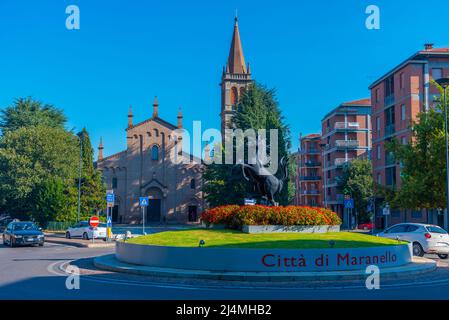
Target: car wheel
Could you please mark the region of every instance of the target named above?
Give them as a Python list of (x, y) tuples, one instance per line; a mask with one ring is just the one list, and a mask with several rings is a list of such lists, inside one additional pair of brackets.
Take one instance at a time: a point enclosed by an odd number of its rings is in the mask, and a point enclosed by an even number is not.
[(447, 254), (438, 254), (438, 257), (441, 259), (448, 259), (449, 255)]
[(89, 240), (88, 234), (86, 233), (87, 232), (83, 233), (83, 239), (85, 240)]
[(71, 236), (69, 232), (66, 232), (66, 239), (71, 239)]
[(413, 254), (414, 256), (418, 256), (420, 257), (424, 256), (424, 251), (422, 247), (419, 243), (415, 242), (413, 244)]

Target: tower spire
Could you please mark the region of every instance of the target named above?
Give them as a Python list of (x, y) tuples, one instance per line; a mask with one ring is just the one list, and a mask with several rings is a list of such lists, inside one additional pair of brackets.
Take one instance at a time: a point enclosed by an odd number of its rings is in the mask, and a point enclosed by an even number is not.
[(133, 118), (132, 107), (130, 104), (128, 115), (128, 128), (129, 128), (133, 126)]
[(182, 127), (182, 118), (183, 120), (182, 110), (180, 106), (178, 113), (177, 120), (178, 118), (178, 128), (181, 129)]
[(102, 161), (103, 159), (103, 149), (104, 149), (102, 141), (102, 137), (100, 137), (100, 142), (98, 148), (98, 161)]
[(154, 97), (153, 108), (153, 118), (157, 118), (158, 116), (158, 101), (157, 96)]
[(234, 26), (234, 30), (230, 50), (227, 65), (227, 70), (232, 74), (246, 74), (247, 72), (243, 51), (239, 31), (238, 23), (237, 10), (236, 13)]

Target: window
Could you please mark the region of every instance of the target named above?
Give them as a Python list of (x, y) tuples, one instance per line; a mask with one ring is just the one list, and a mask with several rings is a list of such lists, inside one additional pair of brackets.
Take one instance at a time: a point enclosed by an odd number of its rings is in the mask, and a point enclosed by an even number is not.
[(195, 189), (195, 184), (196, 186), (195, 181), (195, 179), (191, 179), (190, 183), (190, 187), (191, 189)]
[(236, 87), (232, 87), (231, 90), (231, 105), (237, 105), (238, 101), (238, 91)]
[(408, 225), (398, 225), (393, 227), (389, 229), (388, 229), (386, 233), (399, 233), (406, 232), (407, 226)]
[(379, 102), (379, 89), (378, 87), (375, 91), (375, 102)]
[(419, 229), (419, 227), (415, 225), (408, 225), (407, 230), (407, 232), (413, 232)]
[(377, 182), (378, 184), (382, 184), (382, 178), (380, 173), (378, 173), (377, 176)]
[(112, 188), (115, 189), (117, 188), (117, 181), (118, 181), (116, 177), (113, 177), (112, 180)]
[(376, 120), (376, 129), (379, 133), (380, 131), (380, 117), (377, 117)]
[(428, 231), (428, 232), (432, 233), (447, 234), (447, 232), (443, 229), (437, 226), (426, 226), (426, 228)]
[(151, 150), (151, 159), (157, 161), (159, 158), (159, 147), (157, 145), (153, 145), (153, 146)]
[(437, 80), (442, 78), (442, 73), (443, 73), (441, 68), (432, 68), (432, 76), (433, 80)]
[(405, 80), (404, 76), (404, 73), (401, 73), (400, 76), (400, 89), (404, 89), (404, 78)]
[(391, 76), (387, 78), (384, 83), (385, 92), (385, 96), (386, 98), (391, 96), (394, 95), (394, 78), (395, 77)]
[(381, 146), (379, 145), (377, 145), (376, 156), (377, 160), (381, 160)]
[(406, 107), (403, 103), (403, 105), (401, 105), (401, 119), (403, 122), (406, 118)]
[(396, 167), (390, 167), (385, 169), (386, 181), (386, 185), (394, 187), (396, 184)]

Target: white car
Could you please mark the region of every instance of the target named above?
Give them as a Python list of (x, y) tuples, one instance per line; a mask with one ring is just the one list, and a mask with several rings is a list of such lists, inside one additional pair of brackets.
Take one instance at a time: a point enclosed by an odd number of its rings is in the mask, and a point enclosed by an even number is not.
[(87, 221), (81, 221), (74, 226), (67, 229), (66, 234), (66, 238), (69, 239), (78, 237), (87, 240), (94, 238), (95, 239), (106, 239), (107, 233), (106, 223), (100, 223), (96, 229), (92, 228)]
[(397, 224), (389, 228), (378, 234), (378, 236), (392, 239), (396, 239), (406, 241), (412, 243), (413, 247), (413, 255), (418, 256), (423, 256), (425, 253), (430, 254), (437, 254), (442, 259), (447, 259), (449, 256), (449, 236), (447, 232), (439, 226), (426, 224), (408, 223), (400, 223), (402, 224)]

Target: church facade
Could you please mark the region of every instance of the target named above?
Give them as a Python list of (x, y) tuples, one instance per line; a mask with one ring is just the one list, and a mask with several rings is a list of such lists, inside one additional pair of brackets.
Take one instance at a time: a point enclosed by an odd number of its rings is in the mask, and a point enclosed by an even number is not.
[[(130, 224), (142, 222), (142, 213), (139, 203), (139, 197), (148, 195), (149, 199), (145, 221), (149, 223), (174, 223), (197, 222), (201, 213), (207, 206), (202, 189), (203, 185), (202, 175), (204, 168), (201, 160), (190, 155), (182, 150), (182, 139), (177, 132), (182, 129), (182, 114), (179, 110), (176, 125), (162, 119), (158, 115), (159, 104), (156, 97), (153, 104), (153, 114), (150, 119), (134, 124), (132, 109), (128, 112), (128, 124), (126, 130), (127, 147), (124, 151), (105, 157), (103, 155), (104, 147), (101, 140), (98, 149), (97, 167), (102, 173), (104, 182), (109, 190), (113, 190), (116, 197), (116, 202), (112, 212), (112, 219), (114, 223), (123, 223)], [(240, 96), (251, 81), (249, 66), (245, 64), (238, 26), (238, 22), (236, 17), (229, 56), (226, 66), (223, 70), (221, 82), (221, 130), (228, 128)], [(173, 155), (189, 159), (180, 163), (173, 160)]]

